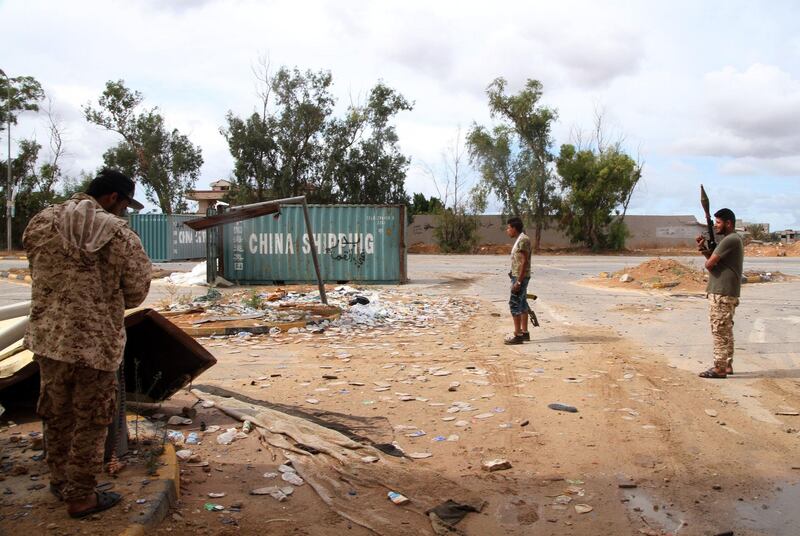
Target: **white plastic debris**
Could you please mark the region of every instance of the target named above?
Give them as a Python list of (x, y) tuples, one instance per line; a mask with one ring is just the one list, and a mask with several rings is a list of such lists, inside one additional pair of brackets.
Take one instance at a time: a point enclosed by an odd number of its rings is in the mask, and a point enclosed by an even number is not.
[(236, 438), (238, 432), (236, 428), (229, 428), (223, 433), (217, 436), (217, 440), (218, 444), (224, 445), (228, 445), (232, 443)]

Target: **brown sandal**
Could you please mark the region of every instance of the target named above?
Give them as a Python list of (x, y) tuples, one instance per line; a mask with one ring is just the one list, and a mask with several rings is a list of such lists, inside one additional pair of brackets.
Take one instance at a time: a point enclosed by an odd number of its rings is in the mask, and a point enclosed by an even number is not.
[(712, 379), (725, 379), (728, 375), (725, 373), (720, 373), (714, 366), (705, 371), (699, 373), (699, 377), (703, 378)]

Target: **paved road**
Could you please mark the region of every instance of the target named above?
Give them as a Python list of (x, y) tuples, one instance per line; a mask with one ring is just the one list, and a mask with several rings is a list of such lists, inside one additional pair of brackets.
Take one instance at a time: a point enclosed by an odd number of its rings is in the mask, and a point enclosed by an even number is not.
[[(615, 335), (627, 338), (643, 347), (661, 354), (670, 365), (697, 373), (712, 365), (712, 346), (705, 299), (701, 297), (674, 296), (658, 291), (633, 291), (592, 288), (581, 285), (579, 281), (603, 271), (611, 272), (645, 262), (649, 257), (581, 256), (536, 256), (533, 263), (533, 281), (530, 287), (540, 298), (533, 304), (543, 328), (533, 332), (532, 337), (538, 344), (525, 345), (526, 351), (548, 350), (579, 351), (582, 345), (603, 342), (590, 339), (577, 340), (551, 335), (562, 330), (547, 327), (581, 326), (606, 327)], [(737, 381), (725, 383), (726, 394), (738, 399), (754, 418), (770, 422), (778, 421), (752, 397), (746, 395), (758, 378), (800, 378), (800, 282), (744, 285), (740, 305), (736, 312), (735, 337)], [(409, 267), (412, 285), (430, 292), (453, 291), (441, 283), (462, 281), (460, 292), (479, 296), (490, 301), (503, 316), (498, 323), (497, 338), (511, 331), (511, 323), (507, 316), (507, 258), (498, 256), (472, 256), (468, 257), (421, 255), (410, 257)], [(787, 274), (800, 275), (800, 258), (753, 258), (746, 261), (744, 270), (780, 271)], [(698, 258), (676, 258), (682, 262), (699, 266)]]

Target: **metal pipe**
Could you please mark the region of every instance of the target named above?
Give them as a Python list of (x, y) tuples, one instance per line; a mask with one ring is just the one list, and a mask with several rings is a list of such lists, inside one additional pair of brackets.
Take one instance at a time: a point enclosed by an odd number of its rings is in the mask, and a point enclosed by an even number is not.
[(285, 204), (296, 204), (305, 203), (305, 196), (299, 196), (295, 197), (259, 202), (245, 205), (232, 206), (228, 209), (231, 211), (239, 210), (249, 208), (266, 205)]
[(31, 301), (26, 301), (0, 307), (0, 321), (16, 318), (29, 315), (31, 306)]
[(4, 349), (23, 338), (29, 321), (28, 317), (24, 317), (1, 331), (0, 332), (0, 350)]
[(306, 200), (304, 195), (302, 198), (302, 204), (305, 222), (311, 250), (312, 258), (318, 282), (320, 297), (323, 304), (328, 305), (328, 303), (323, 280), (321, 274), (318, 260), (316, 247), (314, 239)]

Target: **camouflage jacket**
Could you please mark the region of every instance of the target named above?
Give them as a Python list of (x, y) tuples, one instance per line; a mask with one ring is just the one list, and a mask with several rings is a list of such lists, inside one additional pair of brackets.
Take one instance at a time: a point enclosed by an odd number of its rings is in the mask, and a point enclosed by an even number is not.
[(143, 303), (149, 290), (151, 274), (151, 263), (137, 235), (129, 228), (124, 220), (104, 210), (95, 199), (85, 194), (76, 194), (66, 202), (46, 208), (31, 219), (23, 235), (23, 244), (28, 256), (32, 279), (32, 301), (29, 326), (25, 336), (25, 346), (36, 354), (105, 371), (116, 371), (122, 361), (126, 337), (124, 326), (124, 310)]

